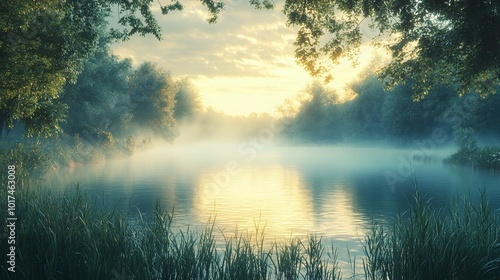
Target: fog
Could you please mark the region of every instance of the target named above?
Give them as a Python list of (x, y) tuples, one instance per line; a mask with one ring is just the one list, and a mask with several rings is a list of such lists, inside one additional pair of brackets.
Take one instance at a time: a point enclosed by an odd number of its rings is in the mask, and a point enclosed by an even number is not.
[[(322, 83), (315, 82), (306, 86), (276, 109), (276, 114), (251, 114), (247, 116), (233, 116), (204, 106), (199, 94), (188, 78), (173, 76), (156, 64), (146, 63), (136, 67), (105, 52), (96, 54), (94, 64), (87, 66), (76, 84), (66, 86), (62, 99), (68, 107), (66, 122), (61, 125), (61, 133), (45, 138), (23, 138), (22, 144), (6, 141), (18, 159), (31, 159), (20, 173), (42, 175), (46, 166), (49, 171), (40, 183), (46, 188), (62, 190), (79, 185), (94, 201), (127, 207), (150, 218), (156, 201), (174, 213), (173, 227), (182, 230), (188, 228), (200, 229), (212, 222), (217, 229), (218, 242), (239, 230), (250, 232), (263, 229), (270, 240), (318, 234), (339, 249), (339, 259), (347, 260), (349, 255), (363, 255), (360, 240), (368, 231), (374, 220), (386, 224), (398, 213), (404, 213), (414, 201), (413, 197), (416, 187), (437, 208), (445, 207), (459, 195), (472, 194), (473, 201), (478, 199), (478, 189), (484, 189), (493, 207), (500, 208), (500, 177), (494, 171), (500, 169), (500, 150), (494, 146), (499, 144), (500, 127), (496, 124), (499, 117), (500, 95), (491, 95), (484, 98), (475, 93), (459, 96), (455, 87), (443, 85), (432, 90), (420, 101), (413, 100), (411, 81), (387, 91), (376, 76), (368, 73), (353, 83), (343, 92), (332, 90)], [(7, 138), (23, 134), (23, 126), (8, 131)], [(0, 159), (8, 158), (3, 151)], [(342, 266), (351, 269), (345, 261)]]

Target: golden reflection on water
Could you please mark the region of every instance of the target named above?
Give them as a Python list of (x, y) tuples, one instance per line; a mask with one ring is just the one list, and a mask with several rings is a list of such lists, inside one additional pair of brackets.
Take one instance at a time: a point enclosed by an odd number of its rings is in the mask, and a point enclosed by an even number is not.
[[(170, 207), (175, 206), (179, 225), (192, 224), (205, 225), (215, 214), (217, 227), (226, 228), (229, 232), (235, 228), (242, 230), (254, 230), (256, 225), (265, 229), (266, 236), (271, 238), (278, 237), (303, 236), (309, 233), (314, 233), (341, 241), (358, 239), (364, 235), (366, 217), (356, 211), (356, 199), (353, 195), (354, 186), (350, 186), (334, 174), (321, 181), (320, 185), (311, 182), (305, 171), (288, 164), (284, 164), (278, 155), (272, 153), (259, 155), (266, 160), (249, 162), (225, 160), (206, 163), (208, 156), (198, 156), (198, 151), (188, 153), (168, 150), (161, 152), (137, 154), (131, 160), (117, 160), (110, 162), (82, 166), (57, 173), (60, 178), (52, 178), (53, 182), (80, 182), (84, 187), (95, 178), (100, 190), (117, 191), (126, 195), (150, 197), (150, 204), (154, 203), (156, 197)], [(144, 203), (140, 205), (147, 211), (153, 207)], [(202, 161), (193, 165), (194, 160)]]
[(231, 175), (220, 173), (226, 171), (214, 170), (207, 170), (200, 174), (194, 194), (194, 207), (193, 216), (200, 221), (204, 221), (215, 213), (217, 223), (244, 230), (254, 230), (257, 223), (261, 229), (265, 226), (266, 236), (275, 236), (303, 234), (313, 225), (312, 201), (309, 194), (304, 188), (299, 175), (296, 171), (284, 168), (277, 165), (254, 166), (246, 165), (239, 167), (237, 171)]
[[(265, 235), (270, 238), (279, 237), (302, 236), (312, 233), (326, 234), (330, 236), (340, 236), (357, 237), (359, 233), (357, 226), (360, 221), (357, 217), (352, 206), (352, 198), (345, 188), (339, 188), (320, 200), (321, 205), (315, 207), (311, 190), (303, 181), (299, 172), (291, 168), (287, 168), (280, 164), (246, 165), (238, 166), (237, 172), (232, 174), (223, 169), (212, 169), (202, 172), (195, 187), (193, 209), (193, 218), (202, 223), (208, 221), (210, 217), (216, 215), (216, 225), (222, 225), (226, 228), (253, 231), (257, 223), (261, 230), (265, 225)], [(315, 212), (320, 206), (320, 213)]]
[(362, 214), (356, 213), (354, 203), (353, 195), (348, 186), (341, 185), (334, 187), (334, 191), (325, 194), (319, 208), (319, 213), (321, 216), (320, 223), (316, 225), (317, 230), (322, 233), (325, 233), (331, 236), (335, 236), (337, 240), (346, 240), (360, 238), (364, 237), (366, 232), (364, 224), (366, 222), (363, 218)]

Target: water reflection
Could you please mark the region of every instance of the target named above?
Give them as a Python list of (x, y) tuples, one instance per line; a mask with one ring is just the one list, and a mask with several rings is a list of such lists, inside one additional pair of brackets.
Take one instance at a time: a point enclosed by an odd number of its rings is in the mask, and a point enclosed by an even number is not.
[[(346, 247), (360, 256), (362, 249), (360, 242), (364, 237), (373, 217), (388, 221), (397, 211), (404, 212), (412, 201), (413, 186), (409, 177), (391, 189), (384, 174), (388, 171), (397, 172), (400, 158), (408, 156), (409, 151), (388, 149), (324, 147), (319, 148), (303, 147), (275, 148), (262, 151), (252, 160), (240, 154), (236, 145), (219, 145), (221, 146), (175, 147), (151, 151), (128, 158), (53, 172), (47, 179), (47, 186), (63, 188), (77, 181), (91, 195), (105, 196), (110, 200), (129, 200), (130, 204), (146, 214), (150, 213), (157, 200), (170, 209), (175, 207), (174, 226), (181, 228), (203, 226), (216, 214), (216, 227), (232, 232), (234, 228), (253, 230), (258, 223), (270, 239), (318, 233), (328, 242), (339, 248), (339, 259), (347, 260)], [(500, 208), (500, 176), (496, 173), (447, 166), (436, 160), (417, 166), (414, 170), (421, 194), (433, 197), (431, 202), (436, 207), (446, 206), (455, 196), (470, 193), (478, 198), (478, 188), (486, 188), (488, 198), (495, 209)]]
[(215, 169), (207, 170), (200, 174), (194, 194), (194, 215), (197, 221), (206, 221), (209, 216), (216, 212), (218, 223), (231, 227), (236, 227), (253, 230), (256, 222), (265, 227), (265, 232), (270, 236), (280, 236), (303, 235), (314, 229), (315, 221), (310, 193), (304, 185), (297, 171), (292, 169), (287, 169), (278, 164), (252, 165), (246, 164), (240, 167), (237, 174), (229, 178), (226, 184), (216, 184), (213, 176), (219, 171)]
[(338, 240), (354, 241), (360, 236), (364, 236), (367, 224), (366, 223), (367, 217), (364, 216), (356, 211), (352, 191), (352, 187), (343, 185), (336, 185), (334, 190), (324, 196), (320, 203), (317, 222), (315, 226), (320, 234), (330, 236)]

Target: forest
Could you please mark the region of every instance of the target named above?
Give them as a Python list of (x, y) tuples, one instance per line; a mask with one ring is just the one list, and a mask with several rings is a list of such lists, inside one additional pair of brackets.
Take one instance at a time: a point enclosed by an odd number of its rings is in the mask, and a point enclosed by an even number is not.
[[(226, 116), (204, 106), (200, 100), (199, 93), (188, 77), (174, 77), (160, 65), (148, 62), (135, 66), (131, 60), (121, 60), (111, 52), (109, 46), (115, 42), (128, 40), (135, 35), (152, 35), (161, 40), (161, 29), (153, 12), (150, 1), (117, 1), (61, 4), (53, 0), (33, 5), (8, 0), (1, 5), (2, 12), (12, 11), (11, 15), (1, 22), (1, 74), (0, 119), (3, 162), (10, 148), (24, 149), (23, 145), (30, 145), (29, 150), (41, 145), (52, 145), (52, 166), (89, 162), (117, 153), (130, 154), (137, 147), (144, 146), (156, 138), (172, 142), (190, 122), (201, 126), (197, 133), (200, 138), (209, 135), (227, 136), (225, 126), (247, 127), (246, 131), (231, 140), (250, 134), (260, 125), (253, 115), (247, 118)], [(372, 20), (379, 32), (400, 33), (406, 39), (386, 45), (394, 60), (379, 71), (368, 69), (342, 92), (331, 91), (322, 81), (312, 83), (278, 108), (276, 118), (284, 127), (281, 137), (285, 142), (306, 144), (381, 142), (411, 145), (411, 141), (428, 137), (437, 126), (452, 134), (467, 134), (473, 143), (475, 134), (487, 145), (499, 134), (495, 126), (498, 84), (494, 64), (498, 56), (490, 51), (496, 43), (494, 25), (483, 25), (496, 19), (494, 12), (483, 14), (487, 21), (473, 13), (465, 14), (455, 13), (461, 9), (476, 9), (468, 6), (444, 8), (430, 4), (424, 10), (449, 18), (445, 23), (455, 23), (454, 28), (438, 32), (442, 26), (413, 9), (410, 3), (403, 14), (397, 3), (387, 4), (386, 9), (378, 9), (369, 1), (361, 1), (348, 5), (339, 4), (338, 8), (348, 15), (360, 14)], [(321, 59), (327, 55), (333, 64), (344, 55), (354, 61), (361, 38), (360, 22), (353, 18), (326, 17), (313, 23), (321, 12), (332, 8), (325, 4), (312, 5), (308, 11), (288, 1), (282, 6), (288, 25), (300, 27), (295, 44), (297, 62), (318, 79), (331, 80)], [(216, 23), (225, 3), (207, 0), (200, 3), (208, 10), (207, 22)], [(184, 10), (184, 4), (176, 2), (160, 6), (163, 15)], [(273, 1), (250, 1), (253, 8), (267, 10), (277, 6)], [(441, 54), (446, 43), (471, 47), (455, 49), (448, 57)], [(411, 40), (418, 42), (413, 51), (420, 54), (412, 59), (406, 48)], [(109, 25), (108, 20), (116, 8), (120, 17), (117, 23)], [(465, 34), (473, 28), (477, 36), (474, 45)], [(319, 48), (327, 31), (334, 38)], [(400, 18), (397, 22), (384, 21), (389, 16)], [(467, 148), (473, 154), (478, 151), (475, 144)], [(272, 116), (257, 116), (261, 123)], [(496, 10), (486, 5), (485, 11)]]
[[(159, 140), (171, 143), (177, 139), (183, 142), (210, 141), (225, 141), (240, 142), (253, 135), (274, 119), (283, 128), (277, 138), (285, 145), (313, 145), (372, 144), (411, 147), (415, 141), (430, 137), (434, 129), (440, 128), (450, 135), (443, 147), (454, 146), (454, 139), (451, 135), (469, 130), (470, 138), (478, 138), (481, 145), (496, 145), (500, 131), (496, 123), (500, 113), (496, 109), (500, 104), (499, 95), (493, 94), (483, 97), (473, 92), (462, 96), (458, 95), (456, 86), (439, 85), (419, 100), (414, 99), (411, 81), (393, 89), (386, 89), (376, 75), (368, 71), (347, 87), (344, 92), (336, 92), (319, 82), (315, 82), (297, 91), (294, 98), (287, 99), (277, 110), (277, 116), (252, 114), (246, 117), (226, 115), (204, 106), (200, 100), (199, 89), (195, 88), (187, 77), (173, 77), (168, 71), (153, 63), (145, 63), (133, 68), (131, 60), (121, 60), (110, 51), (106, 40), (102, 40), (97, 50), (84, 62), (82, 71), (74, 84), (66, 84), (57, 100), (49, 108), (45, 108), (44, 115), (24, 122), (20, 120), (13, 122), (11, 127), (4, 122), (3, 135), (3, 161), (7, 160), (8, 147), (14, 147), (28, 154), (34, 149), (47, 168), (94, 162), (110, 157), (131, 155), (137, 148), (145, 148), (153, 142)], [(48, 119), (54, 122), (54, 129), (42, 123)], [(52, 147), (41, 152), (39, 147), (47, 145)], [(19, 157), (24, 153), (15, 152)]]

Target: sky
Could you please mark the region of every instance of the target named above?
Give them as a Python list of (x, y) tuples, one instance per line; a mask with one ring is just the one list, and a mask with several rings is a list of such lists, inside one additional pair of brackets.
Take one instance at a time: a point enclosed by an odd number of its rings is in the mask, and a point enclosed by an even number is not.
[[(206, 8), (197, 1), (185, 1), (185, 9), (180, 12), (173, 12), (165, 16), (159, 13), (159, 5), (155, 8), (159, 24), (162, 29), (162, 40), (158, 41), (154, 36), (133, 36), (129, 41), (112, 44), (111, 49), (121, 58), (131, 58), (135, 66), (147, 61), (153, 62), (176, 77), (185, 76), (190, 78), (198, 90), (204, 106), (232, 115), (247, 115), (252, 112), (276, 115), (276, 108), (282, 104), (286, 98), (292, 98), (301, 92), (313, 80), (305, 70), (295, 62), (293, 41), (295, 41), (296, 29), (286, 26), (286, 19), (279, 6), (271, 11), (256, 10), (245, 0), (227, 0), (225, 8), (216, 24), (208, 24), (206, 20), (208, 15)], [(373, 48), (364, 44), (361, 51), (359, 67), (354, 68), (350, 62), (344, 61), (335, 69), (331, 69), (335, 80), (327, 86), (341, 91), (371, 59)]]

